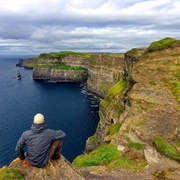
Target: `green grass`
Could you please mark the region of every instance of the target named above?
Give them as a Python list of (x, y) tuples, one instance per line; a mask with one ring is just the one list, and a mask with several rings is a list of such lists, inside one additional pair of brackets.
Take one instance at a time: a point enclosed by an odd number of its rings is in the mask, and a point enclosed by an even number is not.
[(38, 59), (40, 57), (38, 56), (34, 56), (33, 59), (34, 60)]
[(137, 48), (134, 48), (126, 52), (126, 55), (133, 56), (136, 58), (138, 58), (140, 56), (139, 52)]
[(54, 68), (52, 69), (57, 69), (70, 70), (88, 70), (85, 68), (80, 66), (78, 67), (74, 67), (67, 65), (57, 65), (52, 67)]
[(129, 141), (128, 143), (128, 147), (131, 148), (133, 148), (139, 150), (143, 150), (144, 149), (144, 145), (140, 143), (136, 142), (133, 142)]
[(90, 138), (89, 136), (89, 141), (93, 143), (98, 143), (99, 140), (96, 133), (92, 136)]
[(28, 67), (32, 67), (37, 68), (38, 66), (39, 65), (35, 62), (30, 62), (32, 63), (27, 63), (26, 66)]
[(123, 157), (123, 156), (122, 152), (117, 150), (117, 146), (113, 144), (109, 144), (105, 146), (100, 146), (88, 154), (86, 155), (81, 155), (75, 158), (75, 159), (72, 164), (73, 166), (77, 168), (79, 167), (98, 166), (106, 166), (110, 168), (119, 167), (133, 171), (141, 171), (147, 164), (148, 163), (144, 160), (138, 161), (138, 162), (128, 159), (128, 157)]
[(108, 91), (110, 86), (110, 82), (105, 82), (107, 81), (103, 82), (101, 86), (100, 85), (100, 89), (105, 93), (103, 94), (107, 94)]
[(175, 81), (173, 91), (175, 95), (176, 96), (178, 101), (180, 102), (180, 81), (176, 82)]
[(122, 77), (114, 86), (113, 85), (111, 89), (110, 87), (110, 91), (109, 89), (107, 96), (112, 98), (116, 95), (120, 93), (122, 94), (124, 91), (126, 87), (126, 82)]
[(180, 102), (180, 81), (176, 81), (172, 82), (168, 81), (170, 82), (165, 82), (170, 90), (172, 91), (177, 101)]
[(110, 107), (110, 102), (108, 102), (108, 101), (104, 99), (105, 100), (101, 100), (100, 103), (100, 105), (106, 109), (108, 108), (109, 105)]
[(94, 66), (97, 62), (97, 60), (93, 58), (90, 58), (90, 64)]
[(118, 95), (122, 95), (124, 91), (126, 88), (126, 81), (122, 78), (113, 86), (112, 86), (108, 92), (108, 93), (105, 99), (100, 102), (100, 105), (104, 107), (106, 109), (110, 106), (112, 106), (110, 105), (115, 103), (113, 103), (113, 99), (116, 95), (120, 94)]
[(106, 65), (110, 67), (112, 65), (112, 61), (109, 59), (107, 59), (104, 61), (105, 65)]
[(89, 54), (84, 52), (80, 52), (66, 51), (62, 51), (57, 53), (60, 55), (71, 55), (84, 56), (88, 55)]
[(38, 67), (43, 68), (49, 68), (51, 66), (48, 64), (44, 64), (42, 65), (38, 65)]
[(123, 158), (118, 160), (117, 162), (116, 160), (116, 166), (120, 166), (126, 168), (127, 168), (131, 165), (133, 165), (133, 161), (132, 161), (125, 157), (123, 157)]
[(101, 146), (91, 152), (90, 154), (86, 155), (81, 155), (76, 158), (75, 159), (73, 162), (73, 166), (76, 167), (86, 167), (91, 166), (106, 165), (111, 162), (111, 161), (116, 159), (120, 157), (120, 152), (117, 150), (117, 146), (112, 144), (109, 144), (105, 146)]
[(30, 62), (32, 63), (29, 63), (25, 66), (29, 67), (38, 68), (49, 68), (50, 66), (50, 64), (45, 64), (39, 65), (35, 62)]
[(175, 75), (179, 81), (180, 79), (180, 70), (177, 70), (176, 74)]
[(1, 168), (0, 171), (0, 179), (3, 180), (16, 180), (14, 179), (18, 180), (16, 179), (20, 180), (24, 179), (24, 177), (20, 171), (21, 170), (19, 170), (15, 168)]
[(112, 168), (115, 167), (120, 167), (124, 169), (131, 170), (129, 171), (137, 172), (142, 171), (144, 167), (148, 164), (146, 161), (142, 161), (138, 163), (136, 163), (132, 160), (131, 160), (126, 157), (121, 157), (123, 158), (120, 158), (109, 164), (108, 167)]
[(115, 134), (119, 131), (120, 127), (120, 124), (115, 124), (113, 125), (108, 127), (107, 132), (106, 130), (106, 135), (107, 135), (111, 136)]
[(33, 60), (25, 65), (28, 67), (37, 67), (38, 66), (37, 61), (38, 57), (33, 57)]
[(148, 48), (147, 51), (151, 52), (161, 50), (168, 48), (170, 48), (176, 45), (176, 44), (180, 44), (180, 40), (173, 39), (173, 38), (168, 37), (163, 39), (162, 40), (156, 41), (152, 43), (151, 44)]
[(141, 126), (145, 124), (145, 121), (144, 120), (140, 120), (136, 125), (137, 126)]
[(176, 142), (175, 144), (175, 148), (177, 146), (180, 146), (180, 142)]
[(78, 52), (66, 51), (62, 51), (60, 52), (55, 52), (43, 53), (39, 55), (39, 58), (56, 58), (60, 59), (65, 56), (70, 55), (77, 56), (81, 56), (83, 58), (90, 58), (90, 54), (83, 52)]
[(149, 82), (150, 84), (155, 86), (156, 84), (156, 82), (152, 81)]
[(157, 149), (167, 156), (173, 159), (178, 160), (180, 161), (180, 154), (176, 149), (176, 147), (171, 145), (167, 142), (166, 143), (166, 139), (165, 141), (161, 136), (157, 136), (154, 141), (157, 148)]

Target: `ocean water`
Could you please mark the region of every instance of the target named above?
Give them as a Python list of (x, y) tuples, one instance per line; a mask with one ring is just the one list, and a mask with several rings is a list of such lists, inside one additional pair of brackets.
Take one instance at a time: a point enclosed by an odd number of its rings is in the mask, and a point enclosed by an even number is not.
[[(99, 120), (98, 112), (99, 106), (99, 101), (93, 96), (87, 93), (85, 84), (75, 83), (47, 83), (40, 81), (34, 81), (32, 78), (32, 70), (26, 70), (23, 68), (15, 67), (21, 57), (20, 56), (12, 57), (0, 57), (0, 166), (7, 165), (17, 156), (14, 150), (17, 142), (23, 132), (31, 128), (33, 118), (36, 113), (40, 113), (44, 114), (46, 123), (48, 128), (57, 130), (60, 129), (64, 131), (67, 135), (63, 142), (63, 148), (62, 153), (71, 163), (77, 155), (83, 154), (86, 141), (88, 137), (94, 134)], [(17, 71), (20, 68), (22, 79), (17, 81), (16, 77)]]

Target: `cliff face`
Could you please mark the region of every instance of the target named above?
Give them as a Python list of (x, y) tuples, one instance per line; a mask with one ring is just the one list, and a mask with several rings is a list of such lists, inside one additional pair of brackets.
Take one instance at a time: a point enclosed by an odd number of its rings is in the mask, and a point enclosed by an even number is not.
[(91, 61), (88, 68), (88, 76), (87, 87), (89, 91), (94, 93), (103, 98), (104, 98), (110, 88), (111, 87), (116, 83), (123, 74), (124, 70), (123, 69), (123, 62), (124, 64), (123, 57), (125, 57), (121, 54), (92, 54), (91, 57)]
[(53, 82), (79, 82), (86, 81), (88, 75), (87, 70), (68, 70), (56, 69), (52, 69), (51, 67), (49, 68), (38, 68), (33, 70), (33, 79), (36, 80), (47, 80)]
[(180, 53), (180, 47), (173, 49), (149, 53), (145, 53), (134, 66), (131, 76), (135, 83), (132, 88), (128, 95), (128, 97), (130, 104), (128, 111), (126, 111), (127, 115), (119, 121), (120, 123), (124, 122), (121, 129), (128, 130), (130, 133), (133, 132), (145, 142), (153, 145), (156, 137), (160, 136), (167, 140), (170, 144), (174, 144), (180, 141), (180, 113), (179, 104), (180, 106), (179, 98), (175, 89), (178, 89), (179, 79)]
[[(102, 144), (106, 135), (107, 127), (115, 123), (122, 124), (120, 134), (125, 130), (126, 135), (131, 132), (145, 142), (153, 145), (154, 141), (157, 136), (161, 136), (166, 139), (170, 143), (175, 143), (179, 141), (180, 127), (180, 113), (179, 109), (180, 105), (179, 98), (179, 77), (180, 55), (180, 47), (173, 47), (175, 48), (162, 50), (161, 51), (149, 52), (142, 49), (133, 49), (125, 54), (124, 65), (124, 79), (126, 82), (126, 86), (125, 91), (114, 94), (112, 99), (108, 94), (100, 104), (100, 121), (96, 135), (98, 135)], [(121, 141), (120, 137), (119, 141)]]
[[(76, 66), (81, 66), (88, 69), (88, 78), (87, 82), (88, 90), (104, 99), (100, 103), (99, 112), (100, 120), (95, 134), (87, 140), (86, 153), (93, 151), (90, 157), (88, 155), (84, 155), (87, 159), (87, 166), (96, 163), (97, 168), (81, 168), (78, 170), (86, 179), (111, 178), (117, 179), (121, 177), (125, 179), (131, 174), (136, 179), (154, 179), (158, 178), (165, 179), (178, 179), (180, 168), (180, 76), (180, 42), (169, 38), (152, 43), (147, 49), (133, 49), (127, 52), (123, 56), (119, 54), (91, 54), (83, 58), (70, 56), (64, 56), (59, 59), (52, 60), (48, 60), (51, 65), (56, 64), (60, 61), (66, 64)], [(97, 147), (109, 144), (115, 144), (120, 154), (114, 159), (108, 162), (110, 167), (117, 167), (111, 171), (101, 162), (105, 159), (110, 157), (109, 150), (106, 158), (105, 149), (100, 154), (100, 162), (92, 156), (98, 152)], [(42, 78), (42, 76), (53, 77), (53, 68), (41, 69), (34, 71), (36, 77)], [(135, 167), (145, 166), (142, 174), (127, 173), (123, 168), (127, 169), (132, 166)], [(59, 70), (54, 77), (58, 79), (63, 70)], [(39, 64), (44, 65), (46, 61), (42, 59)], [(136, 171), (141, 171), (137, 167)], [(98, 163), (103, 166), (97, 166)], [(116, 154), (114, 150), (112, 154)]]
[(67, 54), (57, 57), (52, 57), (45, 54), (44, 56), (40, 55), (40, 57), (36, 59), (37, 63), (37, 64), (41, 65), (48, 64), (52, 66), (55, 65), (62, 63), (64, 63), (71, 66), (76, 67), (81, 66), (87, 68), (89, 64), (90, 60), (90, 56), (88, 53), (86, 56), (80, 55), (71, 55)]
[(18, 64), (17, 65), (21, 67), (26, 67), (27, 64), (31, 62), (32, 62), (33, 59), (31, 58), (27, 58), (29, 59), (20, 59)]
[[(58, 82), (72, 82), (87, 81), (87, 87), (89, 91), (103, 98), (107, 93), (110, 87), (117, 82), (122, 75), (124, 71), (124, 62), (122, 54), (76, 54), (72, 55), (66, 54), (60, 55), (57, 57), (51, 56), (48, 54), (41, 54), (38, 58), (33, 60), (34, 64), (27, 61), (24, 62), (25, 67), (29, 63), (30, 66), (35, 65), (33, 72), (33, 79), (40, 79)], [(71, 67), (67, 69), (57, 68), (64, 65)], [(82, 69), (77, 70), (80, 67), (84, 68), (84, 70)]]
[[(147, 49), (133, 49), (125, 53), (124, 73), (124, 77), (109, 90), (105, 98), (100, 102), (100, 120), (95, 136), (88, 138), (86, 150), (88, 152), (93, 150), (101, 144), (107, 144), (111, 143), (116, 144), (122, 153), (122, 156), (134, 161), (134, 163), (138, 161), (142, 158), (146, 161), (151, 170), (149, 172), (150, 174), (163, 168), (163, 173), (167, 172), (169, 168), (180, 171), (180, 95), (180, 43), (157, 50), (151, 51), (151, 46)], [(136, 153), (133, 149), (137, 145), (142, 146)], [(114, 127), (117, 127), (118, 124), (119, 126), (115, 133), (112, 132)], [(162, 178), (169, 179), (168, 175), (163, 175)], [(167, 164), (164, 168), (162, 164)], [(160, 43), (163, 45), (164, 41)], [(139, 155), (140, 151), (142, 156)], [(166, 44), (166, 39), (164, 40)]]

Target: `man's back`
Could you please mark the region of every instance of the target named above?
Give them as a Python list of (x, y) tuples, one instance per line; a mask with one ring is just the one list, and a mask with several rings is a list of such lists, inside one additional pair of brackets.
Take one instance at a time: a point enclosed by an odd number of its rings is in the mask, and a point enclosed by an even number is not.
[(34, 124), (33, 122), (31, 129), (32, 130), (25, 131), (17, 143), (15, 151), (16, 151), (20, 158), (20, 159), (24, 159), (25, 158), (23, 148), (26, 144), (27, 146), (27, 153), (26, 157), (29, 163), (34, 166), (38, 167), (42, 167), (46, 164), (48, 160), (49, 150), (50, 147), (52, 142), (62, 138), (65, 137), (65, 133), (63, 131), (59, 130), (57, 131), (49, 129), (45, 129), (45, 124)]

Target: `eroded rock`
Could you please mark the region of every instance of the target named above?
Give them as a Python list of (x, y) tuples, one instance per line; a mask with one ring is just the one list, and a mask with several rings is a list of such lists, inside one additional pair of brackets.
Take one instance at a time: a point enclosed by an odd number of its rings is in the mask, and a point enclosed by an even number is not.
[(71, 163), (69, 163), (62, 155), (60, 159), (60, 160), (49, 162), (48, 163), (45, 167), (41, 168), (37, 168), (30, 165), (25, 161), (23, 161), (18, 158), (17, 158), (13, 161), (10, 163), (9, 167), (14, 167), (19, 169), (27, 180), (62, 180), (83, 180), (84, 178), (82, 177), (72, 168)]

